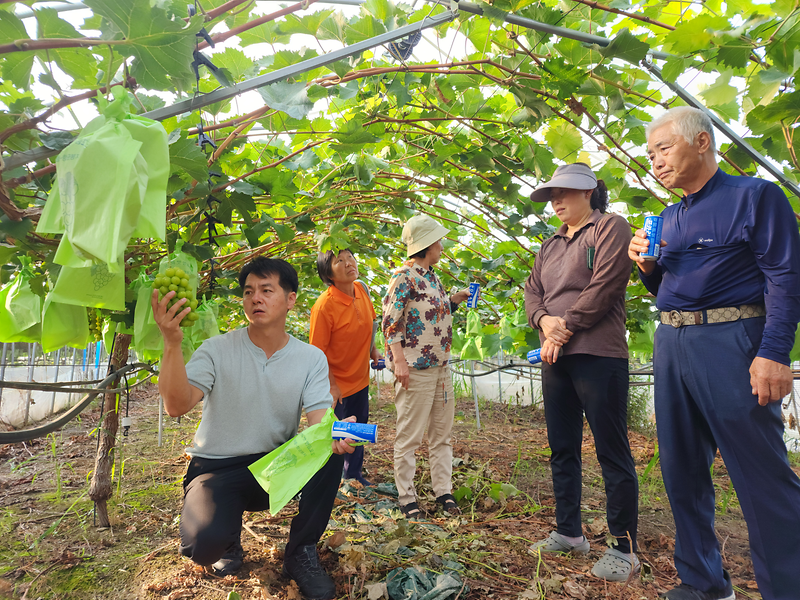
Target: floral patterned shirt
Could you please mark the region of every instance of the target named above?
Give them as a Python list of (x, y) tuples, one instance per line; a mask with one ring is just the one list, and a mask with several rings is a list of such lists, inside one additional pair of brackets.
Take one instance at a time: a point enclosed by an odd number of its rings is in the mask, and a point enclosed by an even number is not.
[(408, 263), (397, 269), (392, 276), (387, 294), (383, 301), (383, 332), (385, 337), (387, 366), (393, 371), (394, 363), (390, 345), (399, 342), (404, 349), (405, 358), (411, 368), (424, 369), (448, 364), (452, 340), (452, 324), (451, 307), (448, 294), (432, 268), (426, 270), (413, 263)]

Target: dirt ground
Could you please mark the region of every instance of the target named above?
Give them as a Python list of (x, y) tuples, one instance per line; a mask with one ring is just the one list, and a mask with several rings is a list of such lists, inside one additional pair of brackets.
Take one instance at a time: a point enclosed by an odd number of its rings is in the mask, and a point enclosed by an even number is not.
[[(454, 444), (454, 483), (464, 514), (455, 519), (435, 509), (424, 445), (418, 454), (418, 488), (427, 517), (419, 523), (407, 523), (396, 509), (396, 498), (344, 482), (319, 554), (336, 581), (339, 599), (381, 598), (381, 583), (393, 568), (418, 566), (437, 573), (443, 564), (457, 567), (463, 583), (459, 599), (502, 598), (590, 599), (594, 598), (653, 599), (677, 583), (673, 561), (674, 527), (655, 456), (655, 439), (632, 432), (630, 438), (640, 478), (639, 557), (643, 564), (642, 574), (625, 584), (608, 584), (591, 576), (590, 569), (605, 548), (606, 534), (602, 482), (588, 428), (584, 440), (584, 529), (593, 546), (588, 557), (547, 556), (540, 560), (527, 554), (529, 544), (548, 535), (555, 523), (548, 448), (542, 412), (534, 408), (482, 403), (478, 431), (472, 399), (458, 399)], [(243, 539), (246, 565), (236, 577), (218, 578), (178, 556), (181, 480), (187, 462), (182, 449), (190, 443), (201, 413), (197, 410), (177, 421), (166, 417), (163, 446), (157, 447), (157, 397), (154, 387), (133, 391), (129, 407), (134, 422), (129, 436), (119, 438), (114, 477), (114, 496), (108, 505), (113, 527), (101, 530), (93, 525), (93, 506), (86, 493), (94, 464), (98, 410), (88, 411), (62, 431), (31, 443), (0, 446), (0, 598), (117, 599), (299, 599), (297, 587), (280, 576), (282, 554), (295, 501), (274, 517), (267, 513), (246, 513)], [(713, 472), (718, 492), (717, 528), (724, 558), (739, 597), (759, 599), (747, 543), (747, 530), (723, 464), (718, 459)], [(366, 447), (365, 474), (374, 483), (392, 483), (392, 445), (395, 413), (387, 384), (380, 400), (372, 402), (371, 421), (379, 424), (379, 443)]]

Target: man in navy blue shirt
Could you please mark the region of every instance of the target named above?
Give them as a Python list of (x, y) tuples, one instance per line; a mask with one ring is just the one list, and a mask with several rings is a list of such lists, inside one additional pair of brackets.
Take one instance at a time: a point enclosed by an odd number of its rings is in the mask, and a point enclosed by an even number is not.
[(752, 561), (763, 600), (797, 600), (800, 596), (800, 481), (788, 463), (781, 416), (781, 399), (791, 391), (792, 376), (788, 360), (800, 314), (800, 237), (795, 213), (777, 184), (755, 178), (728, 175), (717, 167), (712, 121), (701, 111), (687, 106), (669, 110), (647, 127), (648, 152), (655, 174), (667, 188), (683, 190), (683, 199), (663, 210), (664, 223), (659, 260), (650, 262), (638, 255), (649, 246), (644, 230), (637, 231), (629, 247), (629, 256), (638, 263), (642, 283), (656, 296), (661, 322), (656, 333), (654, 353), (655, 405), (662, 471), (676, 526), (675, 564), (683, 584), (662, 595), (671, 600), (733, 600), (734, 595), (729, 574), (724, 569), (714, 528), (715, 498), (710, 468), (718, 447), (726, 465), (748, 526)]

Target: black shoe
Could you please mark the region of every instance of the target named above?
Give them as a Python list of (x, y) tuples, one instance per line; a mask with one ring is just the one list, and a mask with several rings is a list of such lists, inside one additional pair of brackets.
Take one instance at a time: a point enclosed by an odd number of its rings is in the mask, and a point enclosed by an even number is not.
[(243, 567), (243, 549), (239, 540), (237, 540), (225, 553), (217, 562), (213, 563), (212, 568), (215, 574), (223, 577), (237, 572)]
[(735, 600), (732, 584), (729, 573), (724, 570), (725, 588), (714, 588), (706, 592), (703, 592), (687, 584), (682, 584), (665, 593), (660, 595), (660, 598), (668, 600)]
[(297, 548), (293, 555), (284, 558), (283, 571), (284, 576), (294, 580), (297, 584), (302, 595), (309, 600), (332, 600), (336, 594), (336, 587), (333, 580), (320, 565), (316, 545), (308, 545)]

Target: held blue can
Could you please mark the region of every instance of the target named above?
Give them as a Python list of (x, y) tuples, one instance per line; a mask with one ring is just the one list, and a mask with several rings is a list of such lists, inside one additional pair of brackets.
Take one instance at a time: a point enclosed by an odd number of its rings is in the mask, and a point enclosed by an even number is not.
[(539, 349), (532, 350), (527, 353), (527, 359), (530, 364), (538, 364), (542, 362), (541, 355), (541, 348), (537, 348)]
[(646, 260), (653, 261), (659, 259), (661, 246), (660, 247), (663, 224), (663, 217), (657, 216), (647, 216), (644, 222), (644, 230), (649, 241), (649, 245), (646, 252), (641, 252), (639, 256)]
[(338, 421), (334, 421), (332, 429), (332, 435), (333, 439), (350, 439), (355, 441), (375, 443), (377, 439), (377, 424), (357, 423)]
[(382, 358), (376, 362), (372, 362), (370, 367), (374, 370), (380, 370), (385, 369), (385, 360), (386, 359)]
[[(527, 353), (527, 359), (531, 365), (542, 363), (541, 352), (541, 348), (537, 348), (539, 349), (532, 350)], [(563, 348), (559, 348), (558, 356), (563, 356)]]
[(469, 283), (469, 296), (467, 300), (467, 308), (476, 308), (479, 300), (480, 292), (480, 284), (475, 282)]

